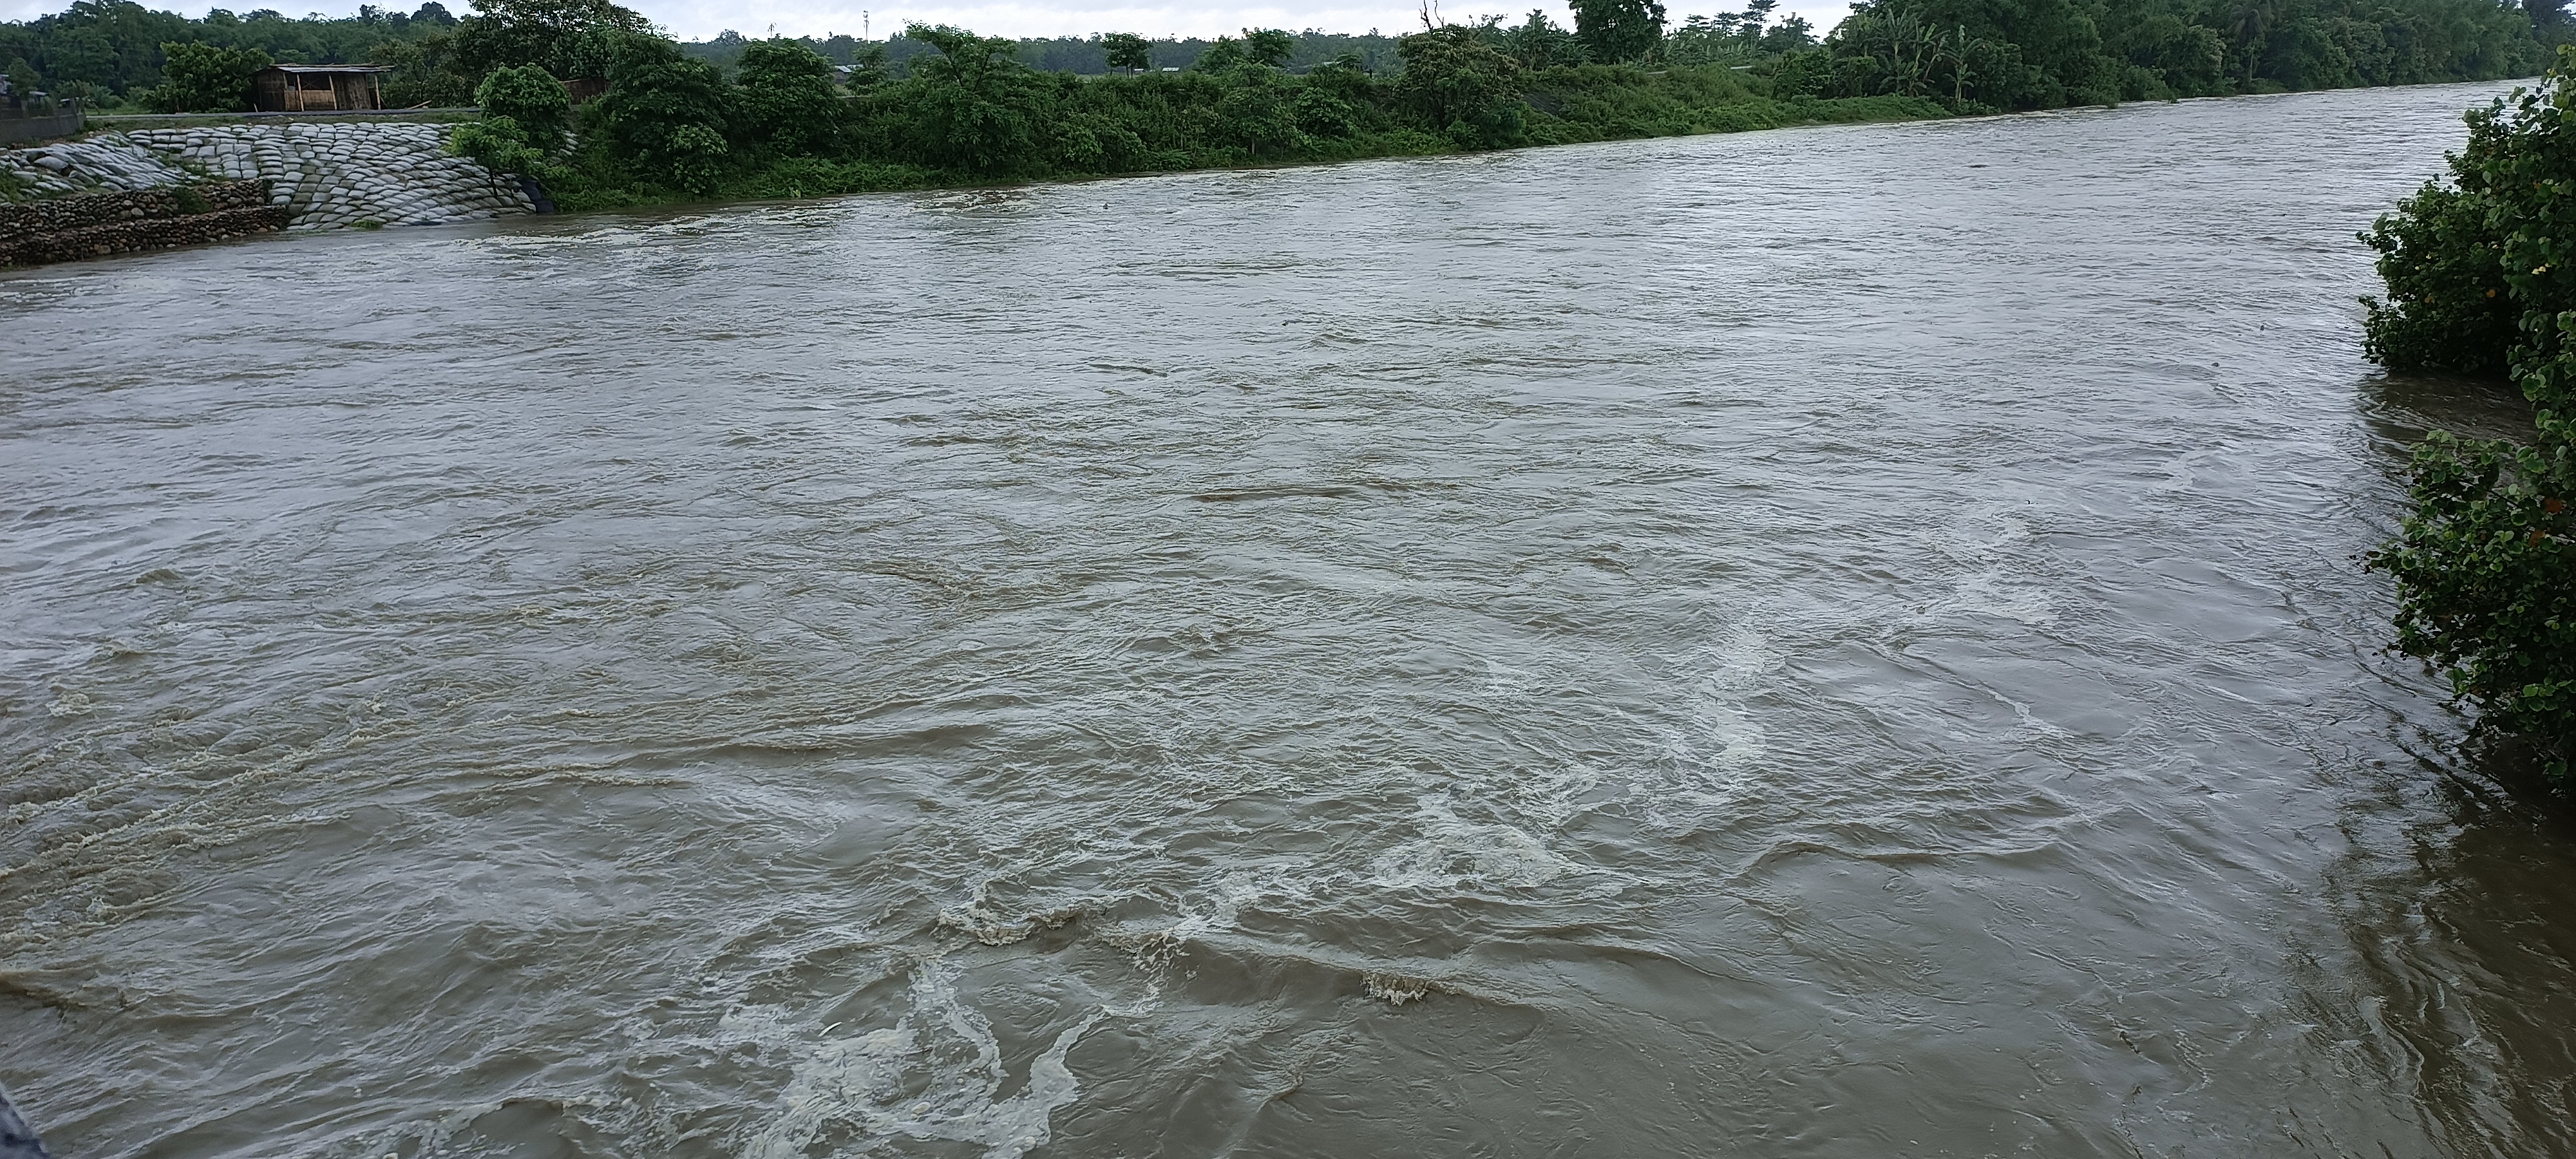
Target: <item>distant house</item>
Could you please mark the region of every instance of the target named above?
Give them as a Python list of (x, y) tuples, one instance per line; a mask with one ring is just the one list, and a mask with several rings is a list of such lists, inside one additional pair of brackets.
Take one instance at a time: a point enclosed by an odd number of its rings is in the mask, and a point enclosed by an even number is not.
[(256, 110), (270, 112), (296, 112), (382, 109), (380, 75), (392, 71), (389, 66), (361, 65), (314, 65), (278, 64), (261, 70), (253, 76), (253, 102)]
[(609, 83), (603, 78), (574, 78), (560, 81), (567, 92), (570, 103), (577, 106), (603, 95), (609, 90)]

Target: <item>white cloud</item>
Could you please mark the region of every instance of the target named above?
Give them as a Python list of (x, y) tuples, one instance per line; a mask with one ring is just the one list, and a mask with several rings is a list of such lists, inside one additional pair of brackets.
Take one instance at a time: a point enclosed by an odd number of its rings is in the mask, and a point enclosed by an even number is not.
[[(860, 0), (627, 0), (628, 4), (684, 39), (704, 39), (728, 28), (756, 37), (773, 27), (783, 35), (861, 34), (863, 22), (880, 39), (911, 22), (955, 24), (989, 35), (1036, 37), (1130, 31), (1154, 37), (1230, 35), (1247, 26), (1362, 33), (1372, 28), (1396, 35), (1419, 27), (1418, 9), (1410, 5), (1353, 3), (1349, 0), (1249, 4), (1239, 7), (1151, 6), (1077, 0), (1051, 4), (926, 0), (896, 0), (885, 8)], [(1571, 22), (1561, 0), (1516, 7), (1507, 3), (1449, 3), (1439, 9), (1444, 18), (1461, 22), (1478, 15), (1500, 12), (1516, 22), (1534, 5), (1563, 25)], [(227, 0), (221, 5), (197, 0), (171, 5), (144, 0), (147, 5), (198, 17), (215, 5), (241, 10), (274, 6), (295, 16), (290, 0)], [(23, 20), (64, 9), (67, 0), (0, 0), (0, 19)], [(1848, 10), (1842, 3), (1783, 5), (1824, 29), (1839, 21)], [(1740, 8), (1742, 0), (1665, 0), (1675, 23), (1687, 14)], [(409, 8), (419, 0), (380, 0), (385, 8)], [(465, 0), (442, 0), (461, 16), (469, 9)], [(334, 3), (334, 15), (355, 10)]]

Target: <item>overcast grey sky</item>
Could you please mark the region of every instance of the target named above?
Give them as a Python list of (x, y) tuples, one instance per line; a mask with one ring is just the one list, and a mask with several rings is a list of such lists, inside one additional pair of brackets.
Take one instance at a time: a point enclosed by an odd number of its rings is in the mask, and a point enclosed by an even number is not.
[[(1107, 31), (1130, 31), (1152, 36), (1211, 36), (1250, 27), (1398, 33), (1419, 26), (1416, 6), (1351, 0), (1275, 0), (1238, 6), (1153, 6), (1117, 0), (1064, 0), (1054, 3), (1013, 3), (1006, 0), (889, 0), (886, 7), (864, 0), (624, 0), (683, 39), (703, 39), (728, 28), (757, 37), (773, 26), (783, 35), (861, 34), (863, 24), (880, 38), (910, 22), (957, 24), (988, 35), (1030, 36), (1085, 35)], [(228, 0), (220, 4), (197, 0), (142, 0), (147, 6), (196, 16), (217, 5), (242, 11), (271, 6), (295, 16), (293, 0)], [(1847, 3), (1818, 4), (1784, 0), (1780, 12), (1798, 11), (1824, 31), (1847, 14)], [(0, 0), (0, 19), (22, 20), (65, 9), (69, 0)], [(1490, 12), (1509, 13), (1516, 22), (1529, 8), (1526, 0), (1518, 7), (1503, 3), (1443, 5), (1441, 15), (1455, 22)], [(1675, 23), (1688, 14), (1740, 9), (1744, 0), (1665, 0)], [(1570, 22), (1561, 0), (1538, 5), (1560, 23)], [(333, 2), (324, 11), (337, 15), (355, 11), (356, 1)], [(420, 0), (378, 0), (386, 8), (415, 8)], [(441, 0), (461, 16), (469, 10), (469, 0)]]

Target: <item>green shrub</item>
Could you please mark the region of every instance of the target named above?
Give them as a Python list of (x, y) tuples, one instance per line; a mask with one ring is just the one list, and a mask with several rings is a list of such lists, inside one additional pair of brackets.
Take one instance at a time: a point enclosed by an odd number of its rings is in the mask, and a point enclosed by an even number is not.
[(547, 153), (531, 144), (527, 132), (512, 118), (487, 116), (484, 120), (457, 125), (450, 133), (450, 149), (458, 155), (473, 159), (494, 173), (519, 175), (532, 174), (546, 161)]
[(2576, 231), (2564, 206), (2576, 192), (2576, 132), (2561, 123), (2562, 111), (2576, 109), (2576, 49), (2562, 49), (2561, 64), (2538, 87), (2470, 115), (2470, 144), (2450, 159), (2451, 186), (2429, 186), (2362, 236), (2378, 249), (2391, 300), (2370, 303), (2368, 351), (2383, 363), (2465, 369), (2504, 367), (2538, 408), (2533, 436), (2523, 441), (2473, 441), (2438, 432), (2417, 449), (2411, 465), (2412, 511), (2395, 541), (2370, 555), (2369, 566), (2392, 574), (2399, 584), (2398, 644), (2438, 665), (2488, 726), (2530, 737), (2546, 752), (2552, 776), (2569, 788), (2569, 757), (2576, 752), (2576, 546), (2568, 501), (2576, 495)]

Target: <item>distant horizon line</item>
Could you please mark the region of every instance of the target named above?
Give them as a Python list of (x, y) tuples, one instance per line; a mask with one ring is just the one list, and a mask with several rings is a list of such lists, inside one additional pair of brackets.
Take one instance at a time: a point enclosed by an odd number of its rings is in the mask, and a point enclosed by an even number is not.
[[(1206, 12), (1177, 8), (1109, 8), (1049, 7), (1047, 15), (1095, 15), (1104, 25), (1087, 32), (995, 32), (993, 27), (1027, 27), (1036, 11), (1009, 3), (988, 7), (968, 0), (946, 14), (926, 16), (892, 13), (870, 19), (873, 10), (858, 5), (817, 13), (812, 6), (785, 12), (758, 4), (735, 4), (722, 16), (751, 25), (727, 27), (705, 18), (713, 6), (689, 0), (655, 3), (627, 4), (646, 17), (657, 31), (681, 43), (710, 44), (729, 30), (749, 40), (773, 36), (821, 41), (840, 36), (880, 43), (898, 38), (909, 24), (944, 24), (1020, 41), (1083, 41), (1115, 32), (1133, 32), (1146, 21), (1133, 19), (1118, 27), (1121, 17), (1206, 18)], [(1293, 14), (1257, 4), (1245, 4), (1234, 18), (1253, 28), (1278, 28), (1296, 35), (1397, 38), (1416, 32), (1418, 6), (1407, 5), (1396, 23), (1378, 22), (1364, 31), (1340, 31), (1323, 22), (1289, 27), (1296, 18), (1366, 18), (1367, 12), (1319, 5), (1318, 10)], [(195, 20), (218, 8), (234, 12), (275, 11), (289, 20), (350, 20), (364, 4), (352, 3), (342, 12), (309, 11), (298, 16), (248, 0), (239, 7), (217, 0), (182, 3), (130, 0), (142, 8)], [(1482, 5), (1449, 16), (1434, 5), (1433, 15), (1452, 25), (1468, 25), (1496, 15), (1509, 25), (1524, 19), (1531, 8), (1541, 9), (1562, 26), (1571, 27), (1572, 17), (1562, 0), (1506, 0), (1487, 13)], [(1848, 0), (1818, 4), (1788, 0), (1775, 11), (1775, 19), (1802, 14), (1822, 33), (1847, 15)], [(0, 22), (23, 23), (68, 12), (71, 0), (0, 0)], [(1672, 27), (1688, 16), (1742, 10), (1742, 0), (1668, 3)], [(1218, 31), (1136, 32), (1155, 42), (1213, 41), (1222, 36), (1241, 36), (1240, 28)], [(847, 16), (860, 16), (861, 32), (827, 27), (821, 31), (772, 31), (791, 20), (807, 29), (826, 20), (836, 24)], [(408, 16), (422, 0), (389, 0), (374, 7)], [(476, 15), (471, 0), (437, 0), (454, 16)], [(873, 24), (889, 27), (884, 36), (874, 34)], [(694, 31), (717, 23), (715, 31)]]

